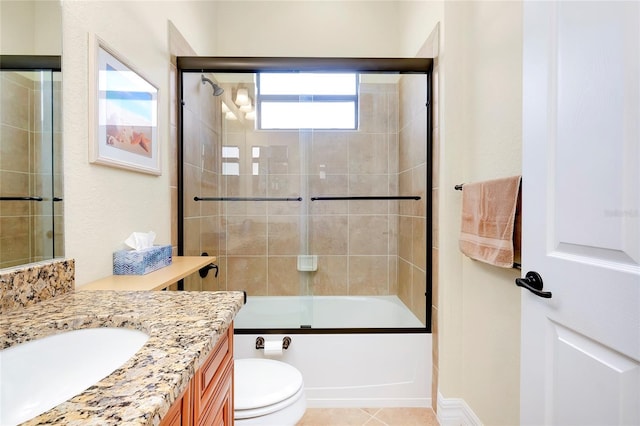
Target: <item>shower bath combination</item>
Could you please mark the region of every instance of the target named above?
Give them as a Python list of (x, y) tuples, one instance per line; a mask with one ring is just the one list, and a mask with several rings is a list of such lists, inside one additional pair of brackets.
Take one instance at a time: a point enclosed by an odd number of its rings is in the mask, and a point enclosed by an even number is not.
[[(184, 281), (184, 290), (247, 290), (248, 300), (234, 322), (234, 350), (236, 358), (264, 358), (264, 350), (256, 349), (257, 336), (278, 340), (289, 334), (297, 343), (277, 358), (299, 370), (304, 378), (305, 397), (309, 407), (327, 404), (334, 406), (431, 406), (431, 250), (431, 189), (430, 59), (407, 59), (361, 63), (343, 58), (295, 58), (291, 59), (178, 57), (179, 89), (182, 96), (179, 149), (184, 152), (179, 179), (179, 237), (182, 253), (214, 253), (220, 270), (219, 277), (190, 277)], [(356, 126), (293, 128), (264, 124), (270, 101), (325, 117), (351, 100), (351, 92), (341, 95), (336, 87), (316, 89), (318, 93), (300, 95), (294, 81), (295, 74), (329, 74), (347, 69), (357, 70), (354, 114)], [(227, 119), (224, 106), (241, 107), (235, 98), (238, 88), (245, 88), (256, 110), (256, 120)], [(281, 92), (269, 91), (268, 80), (280, 72), (291, 85)], [(316, 266), (300, 268), (298, 260), (316, 256)], [(214, 96), (200, 86), (210, 83)], [(323, 102), (333, 104), (323, 110)]]

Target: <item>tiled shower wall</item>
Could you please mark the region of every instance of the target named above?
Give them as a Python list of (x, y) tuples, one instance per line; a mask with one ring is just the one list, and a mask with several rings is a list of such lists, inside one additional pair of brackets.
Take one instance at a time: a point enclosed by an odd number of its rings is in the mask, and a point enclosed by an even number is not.
[[(397, 187), (397, 86), (393, 84), (363, 84), (361, 88), (360, 114), (361, 124), (359, 131), (251, 131), (252, 123), (227, 122), (225, 146), (239, 148), (240, 175), (223, 175), (221, 191), (227, 196), (250, 197), (303, 197), (303, 202), (226, 202), (222, 207), (226, 218), (222, 221), (220, 264), (223, 273), (219, 288), (247, 290), (250, 295), (379, 295), (396, 294), (397, 206), (393, 201), (310, 201), (311, 196), (358, 196), (396, 194)], [(301, 254), (318, 255), (318, 271), (300, 273), (297, 269), (297, 257)], [(223, 163), (235, 160), (223, 157)]]
[(427, 165), (426, 161), (427, 121), (426, 97), (427, 89), (427, 80), (424, 75), (403, 75), (400, 81), (399, 134), (399, 187), (400, 195), (420, 195), (421, 201), (401, 201), (399, 210), (398, 255), (398, 296), (422, 322), (426, 323), (426, 300), (425, 296), (427, 267), (426, 260), (426, 196), (430, 195), (426, 190)]
[[(220, 196), (219, 182), (220, 178), (221, 131), (222, 127), (221, 98), (213, 96), (210, 85), (202, 85), (199, 74), (185, 74), (183, 85), (183, 136), (184, 146), (183, 150), (184, 202), (184, 254), (188, 256), (197, 256), (204, 252), (220, 258), (220, 214), (221, 202), (196, 202), (193, 197), (215, 197)], [(185, 290), (213, 290), (219, 288), (213, 272), (203, 281), (196, 273), (184, 280)]]
[[(60, 82), (54, 82), (53, 95), (54, 113), (53, 117), (41, 117), (40, 100), (41, 96), (40, 83), (32, 80), (19, 73), (5, 71), (0, 76), (0, 196), (32, 196), (39, 195), (51, 200), (51, 184), (56, 183), (55, 195), (62, 196), (62, 166), (61, 145), (62, 141), (61, 118), (61, 91)], [(0, 268), (33, 262), (61, 255), (63, 251), (63, 203), (55, 203), (55, 211), (52, 211), (52, 202), (4, 201), (0, 204)], [(51, 134), (53, 135), (54, 157), (52, 162)]]

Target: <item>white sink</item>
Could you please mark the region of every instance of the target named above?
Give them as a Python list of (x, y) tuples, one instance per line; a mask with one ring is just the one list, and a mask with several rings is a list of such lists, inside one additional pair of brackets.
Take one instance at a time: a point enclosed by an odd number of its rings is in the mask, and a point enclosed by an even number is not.
[(5, 426), (15, 425), (41, 414), (80, 393), (110, 374), (131, 358), (149, 339), (148, 335), (140, 331), (123, 328), (93, 328), (70, 331), (42, 338), (11, 347), (0, 351), (0, 425)]

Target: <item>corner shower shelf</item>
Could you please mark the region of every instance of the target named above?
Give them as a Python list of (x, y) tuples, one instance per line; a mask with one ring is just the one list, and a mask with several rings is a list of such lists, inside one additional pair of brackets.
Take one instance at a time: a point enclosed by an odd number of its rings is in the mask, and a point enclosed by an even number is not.
[(150, 273), (143, 275), (111, 275), (76, 288), (80, 291), (85, 290), (109, 290), (132, 291), (146, 291), (161, 290), (216, 261), (216, 257), (212, 256), (174, 256), (172, 260), (172, 264)]

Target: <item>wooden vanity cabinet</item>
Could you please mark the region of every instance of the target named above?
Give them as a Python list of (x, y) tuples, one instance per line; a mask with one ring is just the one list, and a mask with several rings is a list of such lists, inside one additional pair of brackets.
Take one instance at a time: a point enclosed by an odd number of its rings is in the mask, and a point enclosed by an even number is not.
[(220, 339), (205, 362), (197, 371), (183, 395), (172, 406), (161, 422), (159, 426), (233, 426), (233, 325), (230, 325), (229, 329)]
[(160, 426), (184, 426), (193, 424), (192, 415), (192, 405), (193, 381), (191, 381), (181, 396), (176, 400), (160, 423)]

